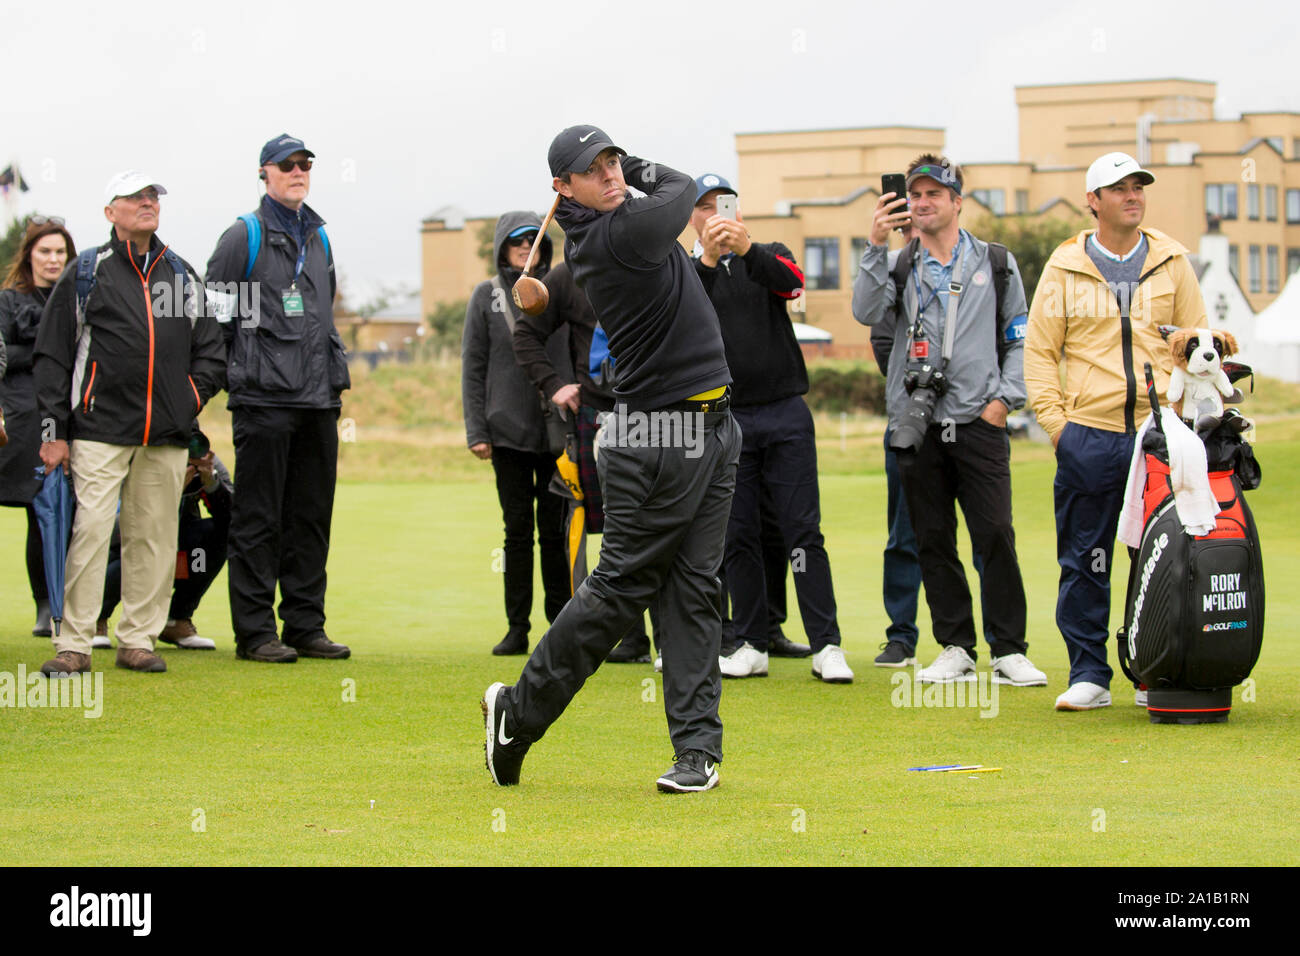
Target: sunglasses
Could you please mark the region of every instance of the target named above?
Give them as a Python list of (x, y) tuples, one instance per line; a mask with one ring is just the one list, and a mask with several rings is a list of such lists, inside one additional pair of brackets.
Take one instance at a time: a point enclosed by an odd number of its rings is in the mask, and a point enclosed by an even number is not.
[(59, 226), (65, 226), (65, 218), (57, 216), (32, 215), (27, 218), (30, 225), (41, 226), (48, 224)]
[(313, 163), (312, 159), (308, 158), (298, 160), (286, 159), (273, 164), (267, 164), (277, 166), (280, 171), (284, 173), (289, 173), (293, 170), (295, 166), (302, 171), (306, 172), (311, 170)]
[(507, 239), (507, 246), (514, 248), (534, 244), (537, 238), (538, 233), (534, 232), (530, 232), (516, 237), (511, 237)]

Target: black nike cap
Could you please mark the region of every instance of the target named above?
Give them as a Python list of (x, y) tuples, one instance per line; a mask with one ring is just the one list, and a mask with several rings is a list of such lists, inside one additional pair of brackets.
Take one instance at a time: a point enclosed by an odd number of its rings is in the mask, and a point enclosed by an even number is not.
[(558, 177), (567, 172), (584, 172), (602, 151), (612, 148), (622, 155), (627, 155), (626, 151), (615, 145), (603, 131), (591, 125), (569, 127), (563, 130), (553, 139), (548, 152), (548, 161), (552, 175)]

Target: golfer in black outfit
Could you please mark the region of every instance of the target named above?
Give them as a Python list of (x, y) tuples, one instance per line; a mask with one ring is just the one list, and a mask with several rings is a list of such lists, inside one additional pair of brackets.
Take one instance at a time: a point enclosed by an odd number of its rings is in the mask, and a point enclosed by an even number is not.
[[(548, 630), (513, 687), (494, 682), (484, 695), (487, 766), (497, 784), (517, 784), (524, 754), (541, 737), (653, 598), (660, 595), (665, 710), (677, 762), (656, 783), (665, 792), (703, 791), (717, 785), (722, 731), (718, 710), (720, 692), (721, 588), (718, 578), (740, 447), (740, 432), (727, 409), (730, 378), (716, 314), (685, 251), (676, 240), (689, 220), (697, 194), (691, 177), (626, 154), (594, 126), (564, 129), (552, 142), (548, 156), (556, 190), (563, 195), (555, 218), (566, 234), (565, 258), (601, 320), (617, 363), (616, 407), (599, 436), (598, 469), (605, 494), (605, 530), (598, 564)], [(637, 426), (672, 419), (684, 430)], [(632, 199), (626, 191), (629, 183), (647, 195)]]

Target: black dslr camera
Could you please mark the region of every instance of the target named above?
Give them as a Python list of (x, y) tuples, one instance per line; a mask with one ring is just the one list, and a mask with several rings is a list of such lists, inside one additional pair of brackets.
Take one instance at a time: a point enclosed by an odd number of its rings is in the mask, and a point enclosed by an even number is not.
[(903, 383), (909, 399), (900, 424), (891, 432), (890, 447), (897, 451), (918, 451), (931, 421), (938, 399), (946, 393), (949, 383), (942, 371), (926, 361), (909, 361)]

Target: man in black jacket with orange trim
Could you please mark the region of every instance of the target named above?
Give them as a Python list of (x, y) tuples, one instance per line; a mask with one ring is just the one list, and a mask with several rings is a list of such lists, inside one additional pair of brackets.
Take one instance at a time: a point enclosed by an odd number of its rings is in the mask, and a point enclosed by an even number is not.
[(225, 359), (217, 325), (206, 313), (198, 275), (156, 237), (163, 187), (139, 172), (129, 170), (112, 178), (106, 190), (105, 216), (113, 225), (110, 241), (96, 251), (79, 283), (79, 261), (68, 265), (47, 301), (36, 343), (34, 368), (43, 435), (41, 458), (47, 469), (62, 467), (71, 473), (77, 499), (76, 519), (67, 559), (63, 626), (54, 639), (57, 656), (41, 666), (43, 674), (58, 675), (89, 671), (91, 645), (102, 600), (109, 545), (119, 501), (121, 506), (123, 616), (117, 628), (117, 667), (161, 673), (167, 666), (153, 651), (165, 623), (176, 558), (179, 505), (192, 423), (204, 403), (225, 386)]
[[(665, 710), (677, 762), (655, 782), (665, 792), (703, 791), (716, 786), (722, 757), (718, 657), (721, 638), (721, 587), (718, 577), (741, 437), (728, 409), (730, 376), (714, 310), (678, 237), (688, 221), (696, 198), (693, 181), (682, 173), (630, 156), (594, 126), (565, 128), (552, 142), (548, 157), (555, 188), (562, 196), (555, 219), (566, 233), (565, 259), (601, 321), (617, 363), (616, 408), (600, 429), (597, 465), (605, 492), (605, 528), (598, 564), (553, 623), (512, 688), (496, 682), (484, 694), (487, 766), (497, 785), (517, 784), (524, 754), (546, 731), (657, 593), (660, 602)], [(629, 184), (647, 195), (632, 199)]]
[(821, 531), (814, 423), (802, 395), (809, 391), (805, 364), (785, 304), (800, 294), (805, 279), (790, 250), (780, 243), (753, 243), (742, 221), (718, 214), (718, 196), (737, 194), (727, 181), (714, 173), (696, 179), (697, 200), (690, 220), (699, 238), (696, 269), (718, 315), (728, 362), (734, 378), (733, 412), (744, 436), (727, 535), (725, 571), (738, 647), (720, 663), (724, 677), (766, 676), (768, 669), (769, 614), (762, 546), (761, 496), (769, 493), (792, 565), (801, 613), (812, 651), (812, 674), (828, 683), (848, 683), (854, 679), (842, 653), (830, 568)]

